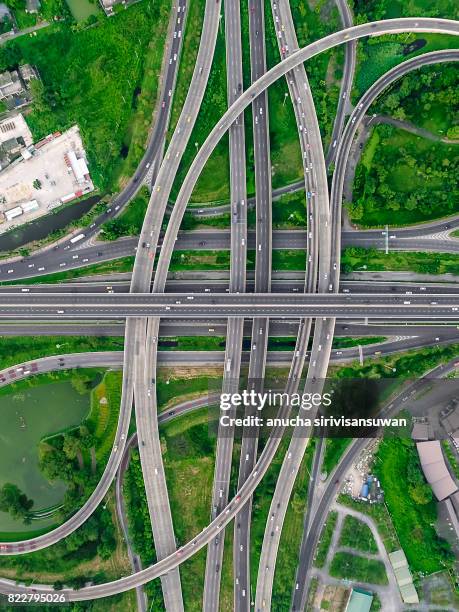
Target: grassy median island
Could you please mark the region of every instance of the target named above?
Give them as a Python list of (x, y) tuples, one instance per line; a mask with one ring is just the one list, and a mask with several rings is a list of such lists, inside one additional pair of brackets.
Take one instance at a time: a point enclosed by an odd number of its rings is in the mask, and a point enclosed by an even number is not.
[(26, 278), (13, 281), (8, 281), (0, 283), (3, 285), (20, 285), (52, 283), (58, 283), (78, 278), (96, 275), (105, 275), (121, 273), (132, 272), (134, 261), (134, 256), (129, 256), (99, 263), (72, 269), (70, 270)]
[(421, 222), (454, 214), (459, 210), (457, 197), (458, 187), (459, 145), (434, 142), (389, 125), (380, 125), (375, 128), (356, 170), (352, 203), (347, 206), (351, 221), (365, 227), (380, 227), (386, 224), (399, 226)]
[(368, 249), (357, 247), (348, 247), (342, 252), (341, 263), (341, 269), (344, 274), (349, 274), (353, 272), (372, 271), (409, 271), (424, 274), (450, 274), (459, 275), (459, 255), (452, 253), (445, 253), (405, 251), (390, 251), (388, 255), (381, 251), (372, 248)]
[(314, 559), (313, 565), (318, 568), (324, 568), (328, 552), (336, 525), (338, 514), (336, 511), (331, 511), (328, 515), (325, 523), (321, 531), (319, 541)]
[(116, 188), (119, 179), (131, 174), (142, 156), (158, 91), (158, 76), (161, 66), (171, 5), (162, 1), (145, 0), (132, 6), (109, 19), (101, 12), (89, 19), (94, 22), (92, 27), (72, 26), (68, 23), (55, 24), (38, 32), (32, 37), (24, 36), (10, 42), (0, 49), (0, 69), (4, 70), (20, 62), (28, 62), (37, 67), (43, 82), (34, 84), (34, 102), (28, 119), (35, 141), (57, 130), (63, 131), (78, 122), (88, 156), (91, 174), (97, 186), (103, 189)]
[(122, 338), (115, 337), (93, 336), (0, 336), (0, 369), (1, 369), (53, 355), (60, 355), (83, 352), (104, 351), (122, 351), (124, 343)]
[[(171, 196), (174, 200), (178, 193), (198, 148), (202, 145), (213, 127), (227, 109), (225, 45), (223, 21), (222, 26), (219, 30), (212, 64), (207, 85), (199, 112), (187, 146), (183, 156), (175, 179)], [(196, 184), (190, 200), (196, 202), (217, 201), (229, 197), (229, 162), (228, 137), (226, 133), (221, 140), (207, 162)], [(189, 77), (180, 75), (179, 80), (180, 88), (182, 85), (182, 79), (188, 81)], [(187, 63), (183, 72), (189, 72)], [(183, 93), (179, 93), (179, 99), (183, 99)], [(177, 104), (177, 113), (180, 106)]]
[(136, 236), (140, 235), (145, 215), (150, 197), (147, 187), (142, 187), (139, 192), (118, 217), (106, 222), (101, 228), (100, 238), (103, 240), (111, 241), (123, 236)]
[[(309, 479), (315, 445), (315, 439), (308, 446), (302, 461), (292, 492), (285, 518), (280, 540), (273, 585), (272, 610), (288, 609), (291, 602), (292, 590), (295, 580), (300, 548), (304, 531), (304, 517), (308, 497)], [(253, 520), (257, 519), (256, 513)]]

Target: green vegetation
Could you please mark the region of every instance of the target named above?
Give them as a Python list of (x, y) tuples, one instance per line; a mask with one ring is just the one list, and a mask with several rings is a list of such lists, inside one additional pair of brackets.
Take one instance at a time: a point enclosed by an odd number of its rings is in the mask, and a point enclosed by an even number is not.
[(157, 381), (157, 395), (158, 407), (163, 410), (171, 403), (176, 403), (178, 399), (184, 400), (191, 397), (200, 396), (208, 392), (211, 385), (218, 389), (221, 380), (221, 376), (213, 375), (187, 376), (176, 369), (169, 370), (161, 369)]
[(0, 339), (0, 369), (10, 366), (32, 361), (47, 356), (93, 351), (123, 350), (124, 343), (122, 338), (111, 337), (71, 336), (2, 336)]
[(338, 513), (331, 510), (322, 529), (314, 560), (314, 567), (324, 568), (328, 552), (337, 521)]
[[(289, 503), (282, 529), (276, 565), (273, 588), (272, 609), (277, 610), (288, 609), (291, 599), (291, 589), (294, 584), (299, 552), (304, 531), (304, 518), (308, 496), (309, 477), (315, 446), (315, 440), (312, 440), (305, 452), (295, 483)], [(253, 520), (257, 520), (256, 513)]]
[(373, 593), (373, 598), (370, 610), (370, 612), (378, 612), (380, 611), (382, 607), (382, 603), (377, 593)]
[(341, 457), (349, 444), (350, 444), (351, 440), (350, 438), (329, 438), (325, 440), (326, 444), (322, 467), (324, 472), (325, 472), (329, 475), (338, 463)]
[[(63, 480), (67, 485), (63, 506), (59, 513), (64, 518), (68, 517), (91, 494), (99, 479), (111, 450), (116, 430), (120, 404), (121, 382), (121, 372), (107, 371), (102, 380), (91, 392), (91, 408), (88, 416), (79, 426), (45, 438), (39, 447), (40, 468), (48, 481)], [(95, 374), (93, 370), (79, 370), (72, 371), (72, 384), (80, 393), (86, 393), (92, 386)]]
[(168, 139), (169, 141), (174, 130), (188, 92), (188, 89), (195, 66), (202, 28), (205, 4), (205, 0), (191, 0), (187, 6), (186, 10), (185, 27), (182, 31), (182, 53), (180, 59), (176, 85), (172, 105), (172, 109), (168, 132)]
[(362, 366), (357, 362), (340, 367), (336, 372), (336, 376), (340, 378), (348, 377), (353, 378), (373, 378), (380, 379), (382, 378), (393, 379), (399, 383), (404, 379), (413, 379), (420, 376), (425, 372), (433, 368), (442, 363), (446, 363), (457, 356), (459, 348), (458, 344), (452, 344), (447, 346), (436, 346), (413, 350), (400, 355), (392, 355), (369, 362)]
[[(356, 77), (356, 94), (361, 95), (375, 80), (392, 67), (405, 60), (420, 54), (443, 48), (454, 48), (458, 45), (453, 36), (437, 34), (426, 34), (403, 33), (395, 35), (388, 35), (363, 39), (359, 44), (359, 61), (357, 65), (358, 69)], [(402, 0), (379, 0), (371, 3), (364, 0), (354, 0), (354, 23), (358, 24), (383, 19), (391, 19), (399, 17), (437, 17), (457, 19), (459, 14), (456, 0), (439, 0), (434, 4), (428, 0), (413, 0), (409, 2)]]
[(25, 524), (29, 524), (31, 520), (30, 516), (30, 512), (34, 504), (33, 500), (28, 498), (15, 484), (9, 483), (5, 483), (0, 489), (0, 511), (10, 513), (14, 518), (23, 520)]
[[(42, 582), (54, 584), (56, 588), (62, 588), (63, 584), (79, 588), (89, 580), (99, 583), (116, 578), (127, 571), (128, 563), (123, 546), (117, 539), (113, 495), (109, 493), (103, 503), (80, 528), (59, 543), (43, 550), (13, 557), (0, 557), (0, 567), (2, 576), (28, 582), (32, 579)], [(40, 467), (44, 476), (56, 485), (64, 480), (68, 488), (65, 495), (64, 506), (53, 516), (63, 520), (68, 518), (94, 487), (100, 476), (100, 471), (96, 476), (86, 462), (86, 450), (94, 445), (98, 448), (101, 441), (90, 430), (90, 418), (76, 427), (66, 428), (60, 433), (49, 435), (41, 440), (39, 448)], [(12, 385), (16, 396), (26, 396), (24, 390), (29, 387), (41, 385), (50, 401), (55, 391), (49, 388), (49, 381), (69, 380), (79, 393), (87, 395), (100, 373), (96, 370), (73, 370), (38, 376)], [(13, 510), (19, 502), (20, 515), (30, 511), (31, 502), (23, 499), (19, 491), (6, 484), (2, 489), (0, 497), (3, 511), (7, 505)], [(34, 410), (39, 426), (35, 431), (43, 435), (43, 423), (40, 428), (40, 418), (47, 427), (62, 427), (62, 411), (55, 410), (55, 417), (43, 421), (44, 408), (42, 399), (43, 411)], [(37, 534), (35, 532), (1, 534), (2, 540), (11, 541)], [(37, 426), (32, 415), (27, 415), (27, 425), (32, 429)], [(29, 477), (33, 475), (28, 457)], [(123, 595), (114, 600), (121, 604)], [(118, 412), (118, 404), (112, 408)]]
[(170, 8), (168, 2), (145, 0), (122, 12), (112, 19), (107, 19), (101, 11), (77, 25), (60, 22), (38, 32), (33, 37), (25, 36), (13, 40), (0, 50), (0, 66), (2, 70), (23, 61), (37, 66), (42, 80), (33, 83), (34, 102), (28, 120), (35, 141), (57, 130), (65, 130), (75, 123), (79, 125), (88, 155), (90, 170), (96, 185), (102, 189), (115, 189), (119, 179), (131, 174), (143, 152), (153, 109), (158, 93), (158, 74), (162, 61)]
[(414, 442), (408, 438), (382, 439), (376, 456), (375, 471), (385, 492), (385, 499), (402, 547), (405, 553), (412, 571), (430, 574), (441, 570), (446, 566), (452, 567), (454, 563), (454, 556), (448, 543), (437, 535), (435, 528), (437, 517), (436, 503), (433, 499), (431, 490), (424, 480)]
[[(42, 529), (55, 523), (55, 516), (51, 512), (61, 503), (65, 493), (65, 484), (59, 479), (50, 485), (40, 470), (38, 449), (43, 437), (60, 430), (78, 425), (87, 414), (89, 406), (89, 395), (80, 394), (72, 383), (76, 381), (77, 375), (75, 371), (59, 371), (30, 377), (5, 386), (0, 391), (2, 411), (2, 429), (3, 441), (0, 451), (0, 482), (14, 484), (34, 502), (34, 509), (23, 516), (27, 528), (21, 528), (21, 518), (13, 513), (9, 516), (2, 513), (0, 519), (0, 530), (7, 533), (6, 539), (11, 539), (16, 531), (28, 532), (32, 530)], [(91, 370), (86, 373), (96, 380), (100, 373)], [(51, 514), (44, 516), (44, 510), (49, 510)], [(25, 499), (24, 507), (28, 505)]]
[[(214, 441), (209, 438), (207, 419), (207, 408), (174, 421), (161, 428), (161, 441), (164, 454), (164, 462), (176, 537), (179, 545), (190, 540), (205, 527), (209, 519), (213, 472)], [(127, 496), (127, 505), (130, 529), (135, 549), (140, 555), (145, 564), (153, 563), (155, 559), (153, 542), (140, 462), (139, 454), (136, 449), (132, 454), (124, 486)], [(187, 610), (201, 610), (206, 554), (205, 548), (181, 566), (181, 577), (185, 606)], [(164, 609), (159, 581), (148, 584), (155, 611)]]
[[(123, 492), (129, 528), (129, 532), (134, 551), (139, 555), (144, 566), (155, 563), (156, 557), (143, 477), (139, 451), (135, 448), (130, 455), (130, 462), (123, 481)], [(160, 611), (165, 610), (160, 581), (156, 580), (145, 584), (145, 589), (152, 609)]]
[[(192, 250), (185, 250), (183, 251), (174, 251), (171, 260), (170, 271), (193, 270), (200, 270), (205, 269), (210, 270), (225, 269), (229, 269), (230, 261), (230, 251)], [(272, 253), (272, 264), (273, 270), (305, 270), (306, 258), (305, 251), (299, 250), (274, 250)], [(247, 250), (247, 270), (253, 270), (255, 263), (255, 251)]]
[[(191, 424), (184, 430), (175, 431), (174, 427), (165, 426), (161, 436), (162, 446), (165, 450), (165, 467), (176, 537), (180, 545), (190, 540), (208, 524), (211, 505), (211, 497), (213, 474), (213, 461), (215, 440), (209, 437), (207, 418), (207, 410), (203, 410), (204, 423), (195, 425)], [(202, 592), (204, 581), (206, 551), (205, 548), (183, 565), (181, 572), (185, 608), (197, 612), (202, 609)]]
[(364, 337), (334, 337), (332, 347), (336, 349), (345, 348), (351, 348), (360, 345), (362, 346), (367, 345), (375, 344), (384, 342), (388, 338), (380, 336), (368, 336)]
[(344, 519), (339, 541), (339, 546), (350, 547), (363, 552), (376, 554), (378, 551), (377, 545), (370, 528), (362, 521), (350, 515), (346, 515)]
[(386, 224), (397, 226), (429, 220), (453, 214), (458, 211), (457, 197), (458, 189), (457, 180), (459, 159), (455, 151), (456, 145), (449, 145), (439, 142), (434, 142), (388, 125), (380, 125), (375, 128), (376, 135), (370, 141), (372, 155), (366, 154), (356, 170), (353, 197), (353, 202), (347, 205), (351, 220), (365, 227), (378, 227)]
[(451, 446), (451, 442), (448, 440), (442, 440), (441, 443), (449, 464), (456, 478), (459, 478), (459, 463), (456, 455)]
[(166, 337), (158, 339), (158, 346), (159, 350), (198, 351), (206, 351), (225, 350), (225, 338), (221, 336), (181, 336), (179, 337)]
[(100, 505), (88, 520), (72, 534), (50, 547), (36, 552), (12, 556), (1, 556), (0, 561), (0, 568), (3, 576), (29, 582), (32, 578), (41, 581), (49, 581), (59, 590), (64, 584), (76, 588), (80, 588), (89, 580), (99, 583), (118, 577), (117, 573), (127, 569), (126, 564), (121, 562), (117, 545), (113, 503), (110, 494), (106, 500), (108, 511)]
[(102, 380), (91, 392), (91, 407), (90, 412), (83, 425), (87, 430), (84, 431), (85, 435), (84, 446), (89, 449), (88, 437), (95, 449), (95, 453), (91, 458), (93, 461), (91, 466), (94, 470), (93, 462), (96, 461), (99, 468), (104, 466), (111, 452), (118, 423), (119, 410), (121, 401), (122, 372), (107, 371)]
[(121, 215), (105, 223), (101, 228), (101, 232), (100, 237), (105, 240), (115, 240), (122, 236), (136, 236), (140, 234), (145, 214), (148, 204), (150, 195), (147, 187), (142, 187), (137, 195), (124, 210)]
[(353, 0), (354, 10), (356, 17), (356, 23), (401, 17), (415, 17), (419, 16), (428, 17), (437, 17), (456, 19), (459, 17), (459, 11), (457, 5), (454, 0), (438, 0), (434, 5), (428, 0), (412, 0), (409, 4), (402, 0), (381, 0), (369, 3), (365, 0)]
[[(0, 24), (0, 35), (10, 31), (13, 29), (13, 23), (9, 16), (10, 15), (6, 15), (1, 19)], [(2, 110), (6, 110), (6, 108)]]
[[(219, 31), (212, 65), (207, 86), (199, 113), (188, 144), (180, 164), (175, 180), (171, 196), (174, 200), (177, 195), (198, 148), (202, 145), (210, 131), (227, 109), (225, 44), (224, 39), (224, 27), (218, 29)], [(229, 162), (228, 135), (226, 134), (219, 143), (206, 164), (202, 173), (197, 182), (191, 198), (195, 202), (217, 201), (228, 198), (229, 194)], [(184, 72), (189, 72), (191, 66), (185, 68)], [(188, 78), (184, 74), (183, 83)]]
[(374, 271), (382, 271), (386, 270), (397, 271), (409, 271), (424, 274), (449, 274), (459, 275), (459, 255), (452, 253), (417, 252), (411, 251), (407, 252), (397, 251), (391, 251), (387, 256), (383, 251), (379, 251), (373, 248), (369, 249), (358, 247), (348, 247), (342, 252), (341, 263), (341, 269), (344, 274), (349, 274), (352, 272), (365, 270)]
[[(339, 97), (339, 82), (341, 78), (344, 59), (343, 46), (320, 54), (310, 59), (305, 66), (317, 114), (323, 141), (327, 143), (330, 138)], [(295, 25), (299, 46), (302, 47), (340, 29), (341, 25), (337, 8), (322, 2), (313, 5), (305, 0), (294, 0), (291, 7), (293, 19)]]
[(26, 12), (26, 0), (6, 0), (5, 4), (12, 10), (18, 27), (21, 30), (35, 25), (43, 20), (52, 21), (55, 17), (68, 23), (71, 21), (71, 16), (65, 0), (43, 0), (40, 4), (39, 10), (37, 14)]
[(399, 542), (389, 513), (385, 505), (381, 504), (370, 504), (353, 500), (352, 498), (346, 495), (340, 495), (338, 498), (339, 503), (343, 505), (368, 515), (372, 518), (375, 523), (379, 534), (382, 539), (385, 548), (388, 553), (393, 552), (401, 547)]
[(387, 577), (384, 564), (380, 561), (363, 557), (345, 552), (337, 552), (334, 557), (330, 565), (330, 575), (336, 578), (340, 578), (350, 580), (354, 580), (371, 584), (379, 584), (384, 585), (388, 583)]
[(375, 102), (375, 111), (388, 115), (400, 120), (407, 120), (415, 125), (429, 130), (440, 137), (445, 135), (452, 139), (459, 137), (458, 128), (456, 124), (455, 109), (459, 100), (458, 88), (459, 84), (459, 79), (456, 68), (450, 64), (445, 64), (422, 67), (418, 70), (409, 73), (392, 85), (389, 91)]
[(97, 275), (101, 275), (131, 272), (134, 264), (134, 256), (129, 256), (121, 258), (69, 270), (45, 275), (22, 279), (15, 281), (0, 283), (1, 285), (33, 284), (56, 283), (82, 277)]

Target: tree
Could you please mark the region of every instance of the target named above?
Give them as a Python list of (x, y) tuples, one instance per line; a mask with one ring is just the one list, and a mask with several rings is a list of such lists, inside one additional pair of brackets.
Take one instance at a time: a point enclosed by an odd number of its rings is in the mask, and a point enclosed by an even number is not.
[(432, 490), (428, 484), (420, 482), (413, 486), (409, 486), (409, 493), (411, 497), (417, 504), (424, 505), (429, 503), (432, 499)]
[(11, 483), (6, 483), (0, 490), (0, 509), (1, 511), (10, 513), (14, 518), (22, 518), (25, 522), (29, 515), (30, 510), (34, 504), (33, 500), (29, 499), (17, 486)]
[(78, 454), (81, 449), (80, 441), (74, 436), (65, 433), (64, 437), (63, 450), (65, 454), (68, 458), (72, 460), (76, 458)]

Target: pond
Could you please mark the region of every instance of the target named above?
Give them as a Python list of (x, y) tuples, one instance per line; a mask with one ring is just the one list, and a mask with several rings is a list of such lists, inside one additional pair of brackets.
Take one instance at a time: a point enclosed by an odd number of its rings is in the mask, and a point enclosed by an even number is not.
[(63, 208), (55, 213), (41, 217), (27, 224), (18, 227), (0, 236), (0, 252), (6, 253), (37, 240), (41, 240), (46, 237), (54, 231), (65, 227), (73, 221), (80, 218), (87, 212), (100, 200), (100, 196), (94, 196), (70, 206)]
[[(33, 511), (39, 510), (58, 504), (62, 501), (66, 485), (62, 482), (49, 483), (44, 477), (38, 466), (38, 444), (43, 437), (67, 428), (79, 425), (89, 412), (90, 398), (89, 393), (81, 395), (74, 389), (69, 380), (23, 388), (0, 396), (0, 487), (7, 482), (15, 484), (34, 502)], [(9, 514), (0, 512), (0, 531), (29, 531), (46, 527), (53, 523), (52, 519), (35, 520), (29, 525), (23, 525), (22, 521), (12, 518)]]
[(87, 0), (66, 0), (68, 6), (72, 14), (76, 21), (82, 21), (86, 19), (92, 15), (96, 15), (98, 11), (98, 3), (94, 0), (93, 1)]

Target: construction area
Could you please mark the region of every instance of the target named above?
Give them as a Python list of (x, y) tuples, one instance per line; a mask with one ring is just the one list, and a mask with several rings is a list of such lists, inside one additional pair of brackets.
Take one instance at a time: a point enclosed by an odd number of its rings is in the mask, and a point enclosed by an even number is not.
[[(14, 150), (14, 158), (8, 160), (8, 165), (2, 167), (0, 174), (0, 234), (46, 214), (53, 209), (92, 192), (94, 188), (90, 175), (83, 145), (78, 126), (73, 126), (64, 133), (57, 132), (34, 144), (30, 144), (30, 136), (24, 129), (22, 121), (16, 118), (8, 118), (5, 123), (13, 123), (13, 127), (0, 125), (0, 149), (5, 146), (4, 138), (8, 135), (8, 140), (14, 140), (18, 143)], [(22, 128), (23, 134), (19, 138), (9, 136)]]

